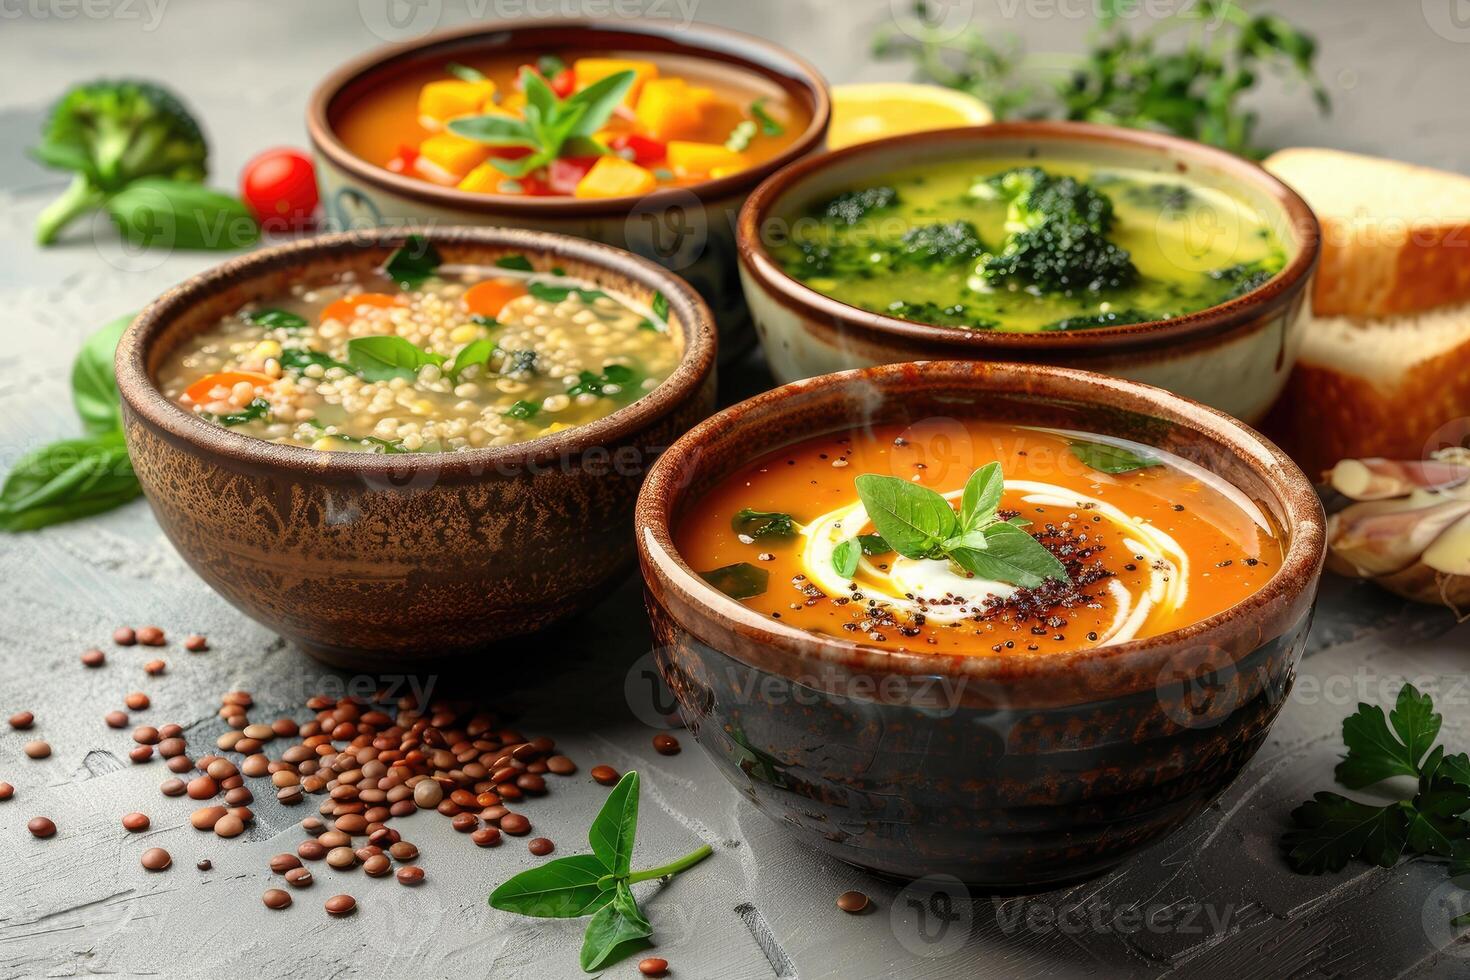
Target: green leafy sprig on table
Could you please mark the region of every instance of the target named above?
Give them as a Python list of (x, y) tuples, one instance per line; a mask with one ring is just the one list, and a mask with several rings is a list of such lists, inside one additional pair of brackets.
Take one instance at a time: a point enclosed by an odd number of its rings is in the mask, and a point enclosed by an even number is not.
[[(1416, 782), (1412, 796), (1381, 805), (1360, 802), (1330, 791), (1319, 792), (1291, 813), (1296, 827), (1282, 838), (1287, 860), (1294, 870), (1311, 875), (1340, 870), (1356, 859), (1390, 869), (1407, 853), (1446, 861), (1451, 876), (1470, 873), (1470, 757), (1464, 753), (1450, 754), (1437, 742), (1443, 717), (1434, 711), (1432, 699), (1405, 683), (1387, 717), (1380, 706), (1360, 703), (1356, 712), (1343, 721), (1342, 732), (1347, 751), (1335, 769), (1336, 781), (1347, 789), (1362, 789), (1395, 777), (1408, 777)], [(1461, 916), (1455, 924), (1470, 924), (1470, 916)]]
[[(1037, 588), (1049, 579), (1066, 581), (1069, 575), (1060, 561), (1038, 540), (1022, 528), (1027, 522), (1020, 518), (1001, 519), (997, 512), (1005, 484), (999, 463), (992, 461), (974, 472), (965, 485), (958, 515), (947, 499), (932, 489), (892, 476), (865, 473), (854, 480), (858, 495), (883, 544), (910, 559), (947, 559), (972, 575), (1025, 588)], [(865, 544), (857, 536), (838, 544), (833, 557), (834, 568), (846, 578), (855, 573)]]
[(620, 104), (637, 76), (632, 70), (612, 74), (563, 99), (558, 97), (537, 72), (523, 69), (520, 80), (526, 99), (523, 118), (517, 119), (502, 115), (483, 115), (451, 120), (447, 127), (456, 135), (494, 146), (526, 147), (531, 153), (516, 159), (492, 158), (493, 165), (511, 178), (520, 178), (563, 156), (602, 156), (610, 151), (593, 138)]
[(541, 918), (578, 918), (590, 915), (579, 960), (583, 971), (594, 972), (646, 946), (653, 929), (637, 905), (631, 886), (646, 881), (673, 877), (700, 862), (713, 851), (707, 844), (666, 865), (636, 872), (631, 870), (639, 807), (639, 776), (630, 770), (613, 789), (588, 830), (592, 853), (558, 858), (515, 875), (491, 892), (488, 904), (497, 909)]
[(43, 128), (41, 142), (29, 150), (32, 157), (45, 166), (75, 174), (67, 190), (40, 213), (34, 229), (38, 245), (51, 245), (71, 221), (102, 208), (107, 212), (120, 232), (136, 245), (192, 249), (234, 249), (247, 247), (259, 239), (259, 226), (239, 199), (203, 186), (209, 151), (198, 122), (174, 94), (153, 82), (126, 79), (96, 81), (74, 86), (53, 106)]
[(8, 472), (0, 489), (0, 529), (12, 532), (35, 529), (104, 512), (133, 500), (142, 492), (129, 460), (123, 434), (120, 401), (113, 364), (117, 343), (134, 316), (130, 313), (107, 324), (87, 340), (73, 362), (71, 381), (73, 403), (85, 433), (82, 437), (54, 442), (22, 456)]
[(1330, 100), (1315, 68), (1316, 41), (1279, 15), (1251, 12), (1249, 0), (1200, 0), (1145, 26), (1135, 17), (1137, 0), (1104, 0), (1100, 27), (1083, 54), (1027, 55), (1018, 43), (973, 25), (956, 34), (918, 0), (912, 16), (876, 35), (873, 50), (878, 58), (911, 58), (919, 78), (973, 94), (990, 105), (997, 118), (1062, 118), (1170, 132), (1250, 156), (1263, 155), (1253, 141), (1258, 114), (1242, 104), (1266, 71), (1295, 78), (1307, 86), (1320, 112), (1330, 112)]

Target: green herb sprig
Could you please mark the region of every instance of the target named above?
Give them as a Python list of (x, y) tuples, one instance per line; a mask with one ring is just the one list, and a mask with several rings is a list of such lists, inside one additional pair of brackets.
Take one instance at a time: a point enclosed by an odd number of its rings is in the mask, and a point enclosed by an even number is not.
[(632, 70), (614, 73), (563, 99), (558, 97), (537, 72), (523, 69), (520, 81), (527, 100), (521, 120), (500, 115), (464, 117), (448, 122), (450, 132), (488, 145), (525, 147), (533, 151), (520, 159), (492, 158), (493, 165), (511, 178), (521, 178), (563, 156), (602, 156), (610, 151), (593, 138), (620, 104), (637, 76)]
[(127, 454), (113, 359), (118, 341), (134, 316), (130, 313), (106, 324), (86, 341), (74, 360), (71, 376), (72, 400), (86, 435), (51, 443), (21, 457), (7, 474), (0, 488), (0, 529), (11, 532), (31, 530), (108, 511), (136, 498), (142, 492)]
[(1115, 475), (1161, 466), (1162, 462), (1157, 458), (1119, 446), (1110, 444), (1077, 441), (1070, 444), (1069, 449), (1073, 456), (1091, 468), (1108, 474)]
[[(1330, 791), (1319, 792), (1292, 812), (1295, 828), (1284, 835), (1282, 842), (1287, 861), (1294, 871), (1310, 874), (1338, 871), (1356, 859), (1391, 869), (1405, 853), (1446, 861), (1451, 876), (1470, 873), (1470, 757), (1464, 753), (1450, 754), (1437, 742), (1443, 717), (1435, 711), (1431, 698), (1405, 683), (1387, 717), (1381, 707), (1364, 703), (1342, 723), (1342, 735), (1347, 751), (1334, 770), (1337, 782), (1349, 789), (1362, 789), (1395, 777), (1410, 777), (1416, 784), (1412, 795), (1381, 806), (1363, 803)], [(1455, 919), (1457, 925), (1470, 924), (1470, 915)]]
[(653, 929), (636, 903), (631, 886), (646, 881), (670, 878), (698, 864), (713, 852), (708, 844), (669, 864), (641, 871), (631, 870), (639, 807), (639, 775), (631, 770), (615, 786), (588, 830), (592, 853), (559, 858), (515, 875), (492, 892), (488, 903), (496, 909), (541, 918), (576, 918), (592, 915), (585, 933), (579, 962), (585, 972), (594, 972), (646, 946)]
[[(911, 559), (948, 559), (972, 575), (1025, 588), (1037, 588), (1049, 579), (1065, 581), (1069, 576), (1063, 564), (1034, 537), (1022, 529), (1023, 520), (1002, 520), (997, 514), (1005, 482), (998, 462), (991, 462), (975, 471), (964, 486), (958, 515), (948, 500), (932, 489), (895, 477), (863, 473), (855, 479), (858, 496), (884, 545)], [(863, 542), (854, 537), (840, 544), (834, 553), (834, 568), (848, 578), (856, 569)]]
[(1316, 43), (1312, 37), (1276, 14), (1250, 12), (1250, 0), (1201, 0), (1143, 28), (1133, 28), (1137, 0), (1104, 0), (1100, 27), (1082, 54), (1027, 54), (1018, 42), (974, 25), (957, 34), (930, 12), (927, 0), (916, 0), (913, 15), (877, 34), (873, 48), (876, 57), (912, 59), (920, 79), (971, 93), (989, 104), (998, 119), (1056, 117), (1170, 132), (1250, 156), (1263, 155), (1253, 138), (1258, 115), (1242, 104), (1266, 73), (1292, 76), (1306, 85), (1320, 113), (1328, 113), (1331, 103), (1315, 68)]

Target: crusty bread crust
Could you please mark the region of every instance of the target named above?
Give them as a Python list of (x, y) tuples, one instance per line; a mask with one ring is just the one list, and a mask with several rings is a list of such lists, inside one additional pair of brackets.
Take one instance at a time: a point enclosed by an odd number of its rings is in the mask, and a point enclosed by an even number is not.
[(1394, 229), (1380, 226), (1372, 228), (1319, 215), (1323, 230), (1321, 258), (1313, 294), (1313, 307), (1318, 316), (1380, 317), (1424, 311), (1437, 307), (1470, 301), (1470, 224), (1447, 224), (1439, 226)]
[(1296, 364), (1283, 393), (1261, 427), (1300, 464), (1309, 477), (1316, 480), (1341, 459), (1379, 456), (1394, 459), (1418, 460), (1441, 445), (1428, 443), (1447, 423), (1470, 416), (1470, 324), (1462, 342), (1414, 364), (1390, 384), (1380, 384), (1313, 361), (1306, 355)]

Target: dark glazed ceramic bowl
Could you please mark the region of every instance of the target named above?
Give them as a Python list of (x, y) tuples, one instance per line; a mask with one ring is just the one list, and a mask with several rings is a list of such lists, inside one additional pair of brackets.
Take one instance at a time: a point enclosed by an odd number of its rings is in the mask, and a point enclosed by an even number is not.
[[(1021, 361), (1087, 369), (1157, 385), (1252, 421), (1258, 420), (1281, 391), (1296, 358), (1308, 312), (1309, 285), (1318, 259), (1320, 232), (1315, 215), (1295, 192), (1253, 162), (1196, 142), (1141, 130), (1068, 122), (1009, 122), (903, 135), (852, 146), (793, 164), (763, 183), (742, 207), (737, 232), (741, 279), (766, 358), (778, 380), (788, 381), (855, 367), (927, 358)], [(1288, 254), (1285, 268), (1262, 287), (1223, 304), (1169, 320), (1083, 330), (1023, 333), (980, 330), (915, 323), (850, 306), (806, 286), (783, 271), (767, 249), (811, 203), (894, 170), (950, 160), (1023, 159), (1039, 157), (1184, 176), (1237, 197), (1272, 229)], [(1201, 235), (1230, 233), (1238, 227), (1208, 210), (1216, 224), (1190, 230)]]
[(603, 419), (520, 444), (455, 452), (387, 455), (315, 450), (265, 442), (204, 421), (167, 400), (155, 386), (154, 373), (171, 350), (247, 302), (277, 296), (295, 284), (378, 268), (412, 230), (327, 235), (271, 248), (227, 262), (174, 288), (146, 308), (121, 339), (116, 360), (129, 455), (158, 521), (178, 550), (208, 584), (239, 608), (329, 662), (360, 667), (404, 663), (480, 648), (495, 640), (531, 632), (590, 605), (631, 562), (630, 516), (641, 479), (655, 455), (714, 408), (716, 340), (708, 308), (685, 282), (646, 261), (609, 247), (543, 233), (513, 230), (446, 228), (422, 231), (449, 263), (488, 264), (507, 254), (524, 254), (538, 270), (555, 266), (646, 303), (660, 291), (669, 299), (669, 324), (683, 354), (675, 373), (647, 395)]
[[(809, 62), (759, 38), (702, 24), (686, 25), (655, 19), (594, 20), (574, 19), (483, 21), (371, 52), (338, 68), (313, 91), (307, 114), (308, 133), (319, 163), (323, 205), (337, 229), (409, 223), (484, 224), (551, 231), (610, 244), (650, 258), (693, 283), (714, 310), (720, 331), (721, 355), (727, 362), (755, 342), (736, 274), (734, 220), (741, 205), (759, 183), (782, 166), (824, 148), (830, 113), (829, 86)], [(526, 53), (528, 61), (547, 51), (616, 51), (689, 56), (746, 72), (778, 87), (812, 114), (811, 124), (786, 151), (761, 166), (685, 188), (664, 188), (642, 196), (590, 199), (473, 193), (397, 174), (353, 154), (336, 134), (335, 126), (352, 104), (385, 80), (426, 65), (436, 66), (506, 53)]]
[[(936, 362), (901, 364), (835, 374), (787, 385), (722, 411), (685, 434), (653, 467), (639, 498), (635, 521), (660, 670), (687, 724), (736, 787), (761, 810), (814, 847), (862, 868), (906, 878), (943, 874), (989, 889), (1038, 889), (1099, 874), (1183, 824), (1225, 788), (1262, 743), (1288, 692), (1309, 626), (1324, 555), (1324, 514), (1310, 483), (1280, 450), (1230, 417), (1155, 388), (1080, 371), (1007, 363)], [(748, 610), (704, 582), (676, 552), (670, 531), (707, 490), (757, 455), (820, 433), (873, 423), (916, 423), (912, 433), (934, 432), (934, 450), (964, 455), (943, 419), (980, 418), (1121, 436), (1164, 449), (1216, 472), (1259, 504), (1285, 536), (1283, 565), (1262, 590), (1227, 611), (1178, 631), (1100, 649), (1041, 657), (925, 655), (807, 633)], [(951, 459), (968, 470), (987, 460)]]

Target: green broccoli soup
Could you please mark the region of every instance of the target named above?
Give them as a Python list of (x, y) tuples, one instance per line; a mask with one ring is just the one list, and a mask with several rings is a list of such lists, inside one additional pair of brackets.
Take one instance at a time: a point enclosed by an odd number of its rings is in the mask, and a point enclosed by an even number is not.
[(949, 162), (906, 169), (820, 200), (789, 221), (789, 234), (771, 250), (786, 272), (812, 288), (844, 303), (898, 318), (939, 325), (1018, 332), (1081, 329), (1166, 319), (1211, 307), (1257, 288), (1281, 270), (1285, 259), (1281, 245), (1258, 213), (1226, 193), (1172, 176), (1138, 170), (1104, 169), (1071, 162), (991, 160)]

